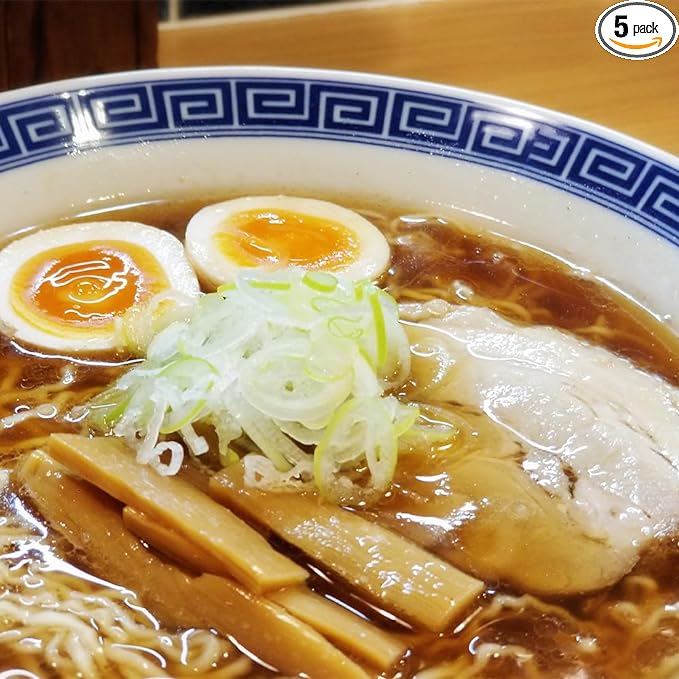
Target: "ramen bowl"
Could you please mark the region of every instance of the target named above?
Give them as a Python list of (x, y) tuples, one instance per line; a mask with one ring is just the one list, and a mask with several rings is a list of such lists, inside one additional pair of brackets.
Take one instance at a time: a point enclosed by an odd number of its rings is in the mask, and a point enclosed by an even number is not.
[[(369, 677), (536, 676), (669, 677), (679, 662), (677, 583), (679, 376), (676, 353), (679, 324), (679, 159), (635, 140), (581, 120), (513, 101), (441, 85), (358, 73), (251, 67), (127, 72), (50, 84), (0, 95), (0, 238), (14, 239), (0, 253), (0, 502), (0, 538), (18, 551), (0, 551), (1, 623), (15, 627), (0, 655), (0, 676), (39, 676), (48, 666), (64, 676), (203, 676), (210, 670), (258, 678), (262, 664), (285, 675), (361, 679)], [(209, 257), (223, 246), (229, 208), (240, 238), (265, 221), (265, 236), (285, 241), (287, 224), (302, 223), (295, 242), (340, 243), (352, 265), (368, 262), (355, 278), (316, 270), (252, 268), (237, 249), (219, 251), (248, 271), (225, 278)], [(88, 344), (104, 316), (112, 343)], [(120, 307), (96, 306), (132, 290)]]

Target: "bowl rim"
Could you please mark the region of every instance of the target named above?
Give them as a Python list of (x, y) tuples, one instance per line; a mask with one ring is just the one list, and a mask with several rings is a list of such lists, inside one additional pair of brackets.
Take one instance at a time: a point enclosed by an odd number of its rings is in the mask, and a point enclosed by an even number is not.
[(662, 162), (679, 168), (679, 155), (626, 133), (588, 119), (544, 106), (511, 97), (434, 81), (393, 75), (346, 69), (334, 69), (256, 64), (217, 65), (151, 68), (121, 71), (62, 79), (8, 90), (0, 93), (0, 106), (21, 101), (26, 102), (46, 96), (81, 90), (87, 90), (139, 80), (165, 80), (242, 75), (246, 77), (268, 76), (282, 78), (308, 80), (315, 79), (332, 81), (337, 78), (358, 84), (378, 84), (397, 89), (422, 90), (442, 96), (458, 95), (492, 105), (509, 109), (518, 116), (533, 113), (535, 118), (545, 121), (556, 118), (565, 125), (577, 128), (608, 138), (619, 144), (633, 148)]
[[(567, 194), (574, 195), (630, 219), (671, 244), (679, 247), (679, 157), (627, 134), (578, 117), (514, 99), (439, 83), (356, 71), (257, 65), (227, 65), (134, 70), (61, 80), (0, 93), (0, 173), (53, 158), (117, 145), (211, 137), (276, 137), (338, 140), (423, 153), (496, 169), (529, 178)], [(209, 114), (195, 115), (187, 125), (182, 113), (177, 126), (172, 102), (181, 94), (198, 95), (211, 96), (222, 111), (212, 123)], [(126, 96), (143, 110), (122, 122), (110, 117), (104, 105), (103, 124), (90, 105), (98, 93), (100, 102)], [(343, 105), (360, 109), (359, 102), (367, 100), (368, 118), (349, 118), (337, 126), (332, 107), (329, 119), (321, 97), (343, 89)], [(241, 101), (262, 88), (262, 82), (289, 94), (290, 113), (274, 102), (272, 112)], [(32, 115), (49, 117), (20, 129), (15, 121)], [(124, 90), (137, 85), (147, 90), (142, 94)], [(40, 138), (40, 124), (47, 130), (44, 147)], [(87, 132), (78, 139), (78, 125)], [(409, 114), (414, 110), (414, 129)], [(441, 117), (432, 121), (432, 111)]]

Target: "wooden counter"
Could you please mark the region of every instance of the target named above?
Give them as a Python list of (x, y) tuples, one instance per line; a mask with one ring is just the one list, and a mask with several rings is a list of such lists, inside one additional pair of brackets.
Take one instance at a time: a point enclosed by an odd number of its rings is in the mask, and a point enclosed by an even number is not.
[[(604, 51), (594, 38), (594, 26), (598, 16), (613, 0), (366, 0), (281, 10), (251, 12), (217, 19), (186, 21), (178, 24), (161, 24), (159, 39), (159, 66), (235, 64), (272, 64), (360, 70), (429, 80), (501, 94), (574, 114), (618, 129), (679, 155), (679, 44), (658, 58), (641, 61), (622, 60)], [(679, 0), (664, 0), (665, 6), (679, 16)]]

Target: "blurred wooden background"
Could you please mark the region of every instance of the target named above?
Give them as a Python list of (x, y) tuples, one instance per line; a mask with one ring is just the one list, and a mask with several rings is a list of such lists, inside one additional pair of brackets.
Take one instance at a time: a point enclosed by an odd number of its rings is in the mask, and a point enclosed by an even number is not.
[[(152, 66), (185, 66), (231, 64), (272, 64), (362, 70), (436, 81), (501, 94), (571, 113), (615, 128), (679, 154), (679, 45), (656, 59), (641, 61), (622, 60), (604, 51), (593, 36), (596, 18), (613, 0), (366, 0), (304, 5), (295, 8), (254, 11), (157, 25), (158, 7), (156, 0), (0, 0), (0, 89), (73, 75)], [(663, 4), (679, 16), (679, 0), (663, 0)]]
[(155, 0), (0, 0), (0, 91), (46, 81), (83, 75), (156, 66), (158, 10)]
[[(623, 60), (604, 51), (593, 36), (596, 19), (615, 0), (368, 0), (361, 2), (256, 13), (160, 26), (158, 59), (161, 66), (232, 64), (272, 64), (361, 70), (424, 79), (496, 93), (553, 108), (605, 124), (679, 154), (679, 44), (659, 58), (642, 61)], [(679, 0), (661, 0), (678, 17)]]

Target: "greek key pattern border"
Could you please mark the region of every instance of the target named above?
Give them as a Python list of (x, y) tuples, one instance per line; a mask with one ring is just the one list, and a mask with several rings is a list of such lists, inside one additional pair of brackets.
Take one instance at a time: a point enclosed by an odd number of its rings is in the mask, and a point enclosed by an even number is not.
[(523, 175), (578, 195), (629, 217), (679, 246), (679, 170), (592, 133), (500, 106), (484, 106), (473, 100), (381, 86), (330, 81), (281, 78), (222, 78), (208, 77), (128, 83), (62, 93), (0, 106), (0, 172), (94, 148), (147, 141), (202, 137), (261, 136), (318, 138), (384, 146), (463, 160)]

